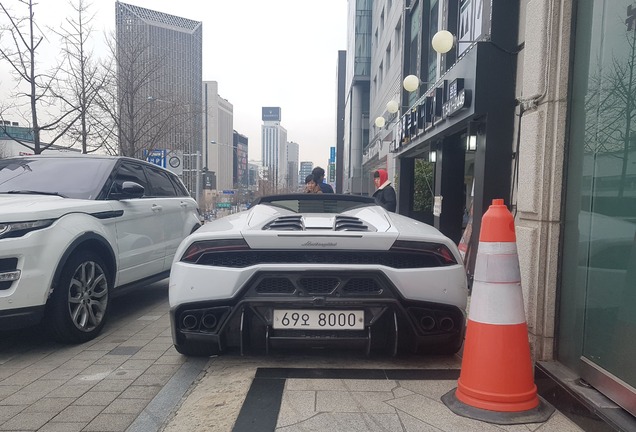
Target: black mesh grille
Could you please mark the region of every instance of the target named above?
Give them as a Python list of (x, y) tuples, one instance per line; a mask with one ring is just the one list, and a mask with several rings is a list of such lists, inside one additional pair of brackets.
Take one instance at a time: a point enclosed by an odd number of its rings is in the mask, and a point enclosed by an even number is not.
[(255, 289), (257, 293), (262, 294), (291, 294), (295, 292), (295, 287), (289, 279), (285, 278), (266, 278), (261, 280), (258, 284)]
[(382, 291), (381, 287), (377, 284), (375, 280), (370, 278), (356, 278), (354, 279), (350, 279), (342, 289), (343, 292), (350, 294), (378, 294)]
[(337, 278), (304, 278), (300, 280), (300, 284), (305, 292), (309, 294), (328, 294), (334, 291), (338, 285), (339, 281)]
[(4, 259), (0, 259), (0, 271), (7, 271), (16, 270), (17, 268), (18, 259), (16, 258), (2, 258)]
[(393, 268), (421, 268), (436, 267), (445, 265), (434, 253), (417, 252), (371, 251), (308, 251), (304, 250), (298, 251), (253, 250), (243, 251), (207, 252), (198, 259), (197, 264), (204, 265), (240, 268), (261, 264), (333, 264), (356, 265), (381, 265)]

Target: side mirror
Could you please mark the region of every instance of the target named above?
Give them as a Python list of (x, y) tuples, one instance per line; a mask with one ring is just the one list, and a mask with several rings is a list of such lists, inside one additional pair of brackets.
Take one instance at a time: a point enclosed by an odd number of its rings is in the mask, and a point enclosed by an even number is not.
[(120, 195), (121, 195), (120, 199), (135, 198), (141, 198), (144, 194), (145, 190), (143, 186), (135, 182), (129, 181), (124, 181), (122, 185), (121, 191)]

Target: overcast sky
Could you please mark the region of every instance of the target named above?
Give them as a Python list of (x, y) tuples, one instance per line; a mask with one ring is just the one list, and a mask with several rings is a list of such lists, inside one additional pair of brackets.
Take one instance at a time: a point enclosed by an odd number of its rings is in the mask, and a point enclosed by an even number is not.
[[(132, 0), (123, 2), (203, 22), (203, 80), (219, 82), (219, 95), (232, 103), (234, 108), (234, 129), (249, 138), (249, 159), (260, 160), (261, 122), (261, 106), (280, 106), (282, 111), (282, 125), (288, 130), (288, 140), (299, 143), (301, 161), (308, 160), (322, 166), (327, 164), (330, 146), (335, 146), (335, 131), (337, 52), (346, 49), (347, 19), (347, 0)], [(42, 27), (58, 27), (70, 9), (67, 0), (40, 0), (35, 9), (35, 20)], [(103, 40), (103, 32), (115, 29), (115, 0), (92, 0), (92, 10), (95, 14), (95, 38)], [(0, 96), (5, 97), (13, 81), (5, 65), (0, 65)], [(16, 0), (2, 0), (2, 4), (10, 7), (22, 16), (24, 9)], [(56, 38), (51, 38), (51, 55), (56, 55), (60, 45)]]

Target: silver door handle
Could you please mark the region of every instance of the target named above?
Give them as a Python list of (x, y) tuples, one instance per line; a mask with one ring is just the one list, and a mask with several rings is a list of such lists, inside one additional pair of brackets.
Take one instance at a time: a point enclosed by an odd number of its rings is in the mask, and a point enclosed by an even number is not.
[(183, 202), (181, 202), (180, 205), (182, 208), (187, 208), (187, 203)]
[(162, 206), (154, 204), (152, 206), (152, 210), (153, 212), (157, 212), (162, 210)]

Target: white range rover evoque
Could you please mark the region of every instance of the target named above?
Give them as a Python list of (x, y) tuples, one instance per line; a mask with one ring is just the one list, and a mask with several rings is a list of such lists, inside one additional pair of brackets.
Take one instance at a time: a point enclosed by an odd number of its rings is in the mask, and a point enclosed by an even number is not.
[(104, 326), (112, 297), (128, 288), (167, 278), (177, 248), (183, 239), (200, 227), (197, 204), (178, 177), (165, 169), (143, 161), (124, 157), (61, 154), (0, 159), (0, 329), (8, 330), (44, 322), (55, 338), (62, 342), (78, 343), (94, 338)]

